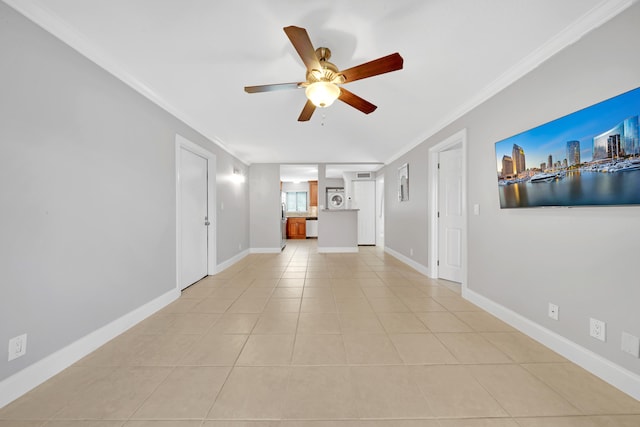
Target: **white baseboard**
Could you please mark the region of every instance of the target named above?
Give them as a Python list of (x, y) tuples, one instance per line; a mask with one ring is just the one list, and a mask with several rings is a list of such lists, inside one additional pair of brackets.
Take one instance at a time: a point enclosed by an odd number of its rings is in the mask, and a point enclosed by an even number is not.
[(429, 268), (424, 266), (392, 249), (386, 246), (384, 248), (385, 252), (403, 262), (428, 277), (431, 277)]
[(634, 398), (640, 401), (640, 376), (571, 341), (564, 337), (485, 297), (463, 286), (462, 296), (525, 334), (585, 369), (603, 380)]
[(250, 248), (250, 253), (262, 254), (277, 253), (281, 253), (283, 249), (279, 248)]
[(52, 377), (106, 343), (175, 300), (180, 296), (180, 290), (174, 289), (149, 302), (83, 337), (71, 344), (40, 360), (0, 382), (0, 409), (11, 402)]
[(216, 270), (216, 274), (221, 272), (226, 269), (230, 267), (241, 260), (245, 257), (249, 255), (250, 251), (248, 249), (239, 253), (225, 261), (217, 265)]
[(317, 249), (318, 253), (358, 253), (360, 248), (356, 247), (321, 247), (319, 245)]

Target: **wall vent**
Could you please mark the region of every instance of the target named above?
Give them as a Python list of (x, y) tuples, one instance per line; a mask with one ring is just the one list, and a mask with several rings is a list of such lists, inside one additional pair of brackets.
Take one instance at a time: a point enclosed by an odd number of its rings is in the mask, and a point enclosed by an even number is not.
[(372, 172), (356, 172), (356, 179), (372, 179)]

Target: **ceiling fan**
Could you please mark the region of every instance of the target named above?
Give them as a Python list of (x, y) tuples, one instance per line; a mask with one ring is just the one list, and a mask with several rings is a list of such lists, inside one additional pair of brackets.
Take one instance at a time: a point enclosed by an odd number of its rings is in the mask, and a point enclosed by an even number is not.
[(307, 69), (306, 81), (255, 86), (247, 86), (243, 89), (248, 93), (268, 92), (281, 90), (305, 88), (305, 93), (308, 99), (297, 121), (308, 121), (317, 107), (328, 107), (337, 99), (342, 101), (366, 114), (373, 112), (378, 107), (345, 89), (341, 85), (362, 79), (398, 70), (403, 69), (403, 59), (398, 52), (360, 65), (341, 71), (333, 64), (327, 60), (331, 57), (331, 51), (325, 47), (314, 48), (305, 29), (293, 26), (283, 28)]

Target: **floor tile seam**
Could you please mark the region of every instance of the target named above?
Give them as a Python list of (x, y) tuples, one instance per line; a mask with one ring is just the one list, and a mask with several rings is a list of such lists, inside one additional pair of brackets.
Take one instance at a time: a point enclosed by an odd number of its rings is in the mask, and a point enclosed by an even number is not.
[[(473, 380), (476, 384), (478, 386), (485, 391), (498, 406), (499, 408), (503, 410), (506, 415), (505, 417), (479, 417), (482, 418), (491, 418), (489, 419), (498, 418), (502, 419), (507, 418), (511, 418), (515, 417), (507, 409), (495, 395), (478, 380), (471, 369), (468, 369), (468, 366), (478, 366), (478, 364), (458, 364), (449, 366), (464, 366), (465, 370)], [(419, 390), (424, 394), (421, 387), (418, 386)], [(425, 394), (425, 400), (429, 401), (428, 397)], [(465, 418), (479, 418), (477, 417), (462, 417)], [(451, 417), (442, 417), (448, 419)], [(460, 419), (459, 417), (454, 419)]]
[[(131, 422), (136, 422), (134, 423), (143, 422), (159, 423), (180, 422), (190, 422), (188, 421), (196, 422), (200, 422), (199, 426), (201, 426), (207, 421), (208, 421), (206, 417), (179, 417), (173, 418), (169, 417), (159, 418), (152, 418), (146, 417), (144, 418), (130, 418), (126, 420), (116, 419), (101, 419), (98, 421), (124, 421), (121, 427), (125, 427)], [(88, 419), (84, 421), (95, 421)], [(43, 427), (47, 427), (46, 425)]]
[[(300, 316), (301, 312), (300, 310), (297, 312), (296, 325), (293, 340), (290, 353), (289, 356), (289, 365), (291, 365), (293, 361), (294, 354), (296, 345), (298, 332), (300, 321)], [(302, 304), (302, 300), (300, 304), (300, 309), (301, 309)]]
[[(223, 367), (234, 368), (305, 368), (318, 367), (341, 368), (387, 368), (391, 367), (402, 368), (411, 368), (422, 367), (426, 368), (441, 367), (454, 367), (487, 366), (487, 364), (451, 363), (440, 362), (436, 363), (382, 363), (378, 362), (374, 363), (350, 363), (325, 364), (300, 364), (294, 363), (286, 364), (282, 363), (272, 364), (255, 364), (251, 365), (247, 364), (223, 365), (186, 365), (190, 367), (215, 367), (219, 368)], [(500, 366), (510, 366), (514, 364), (497, 364)], [(490, 366), (496, 366), (495, 363)]]
[(172, 366), (172, 368), (166, 376), (160, 381), (156, 385), (153, 389), (139, 404), (131, 413), (126, 419), (129, 420), (134, 416), (136, 412), (142, 408), (142, 407), (150, 398), (160, 387), (171, 375), (174, 371), (175, 372), (178, 367), (179, 366)]
[[(252, 334), (245, 334), (246, 338), (243, 343), (240, 349), (235, 357), (232, 365), (229, 366), (231, 367), (230, 372), (231, 372), (236, 365), (242, 353), (248, 342), (251, 335)], [(219, 389), (222, 390), (222, 389), (223, 388)], [(256, 323), (257, 325), (257, 320)]]
[[(382, 314), (391, 314), (387, 312), (382, 312), (376, 311), (374, 308), (374, 313), (384, 332), (387, 337), (392, 343), (396, 352), (400, 358), (401, 359), (400, 353), (391, 339), (391, 334), (388, 330), (384, 323), (381, 319), (379, 315)], [(415, 317), (422, 323), (420, 319), (414, 314), (414, 318)], [(429, 331), (429, 329), (425, 324), (425, 328)]]
[[(0, 415), (0, 421), (5, 422), (3, 421), (33, 422), (37, 422), (45, 424), (51, 421), (55, 421), (54, 417), (56, 413), (62, 409), (60, 409), (49, 417), (45, 418), (46, 417), (38, 418), (36, 417), (32, 418), (10, 417), (4, 415)], [(0, 408), (0, 412), (9, 406), (10, 405)]]
[[(132, 410), (131, 414), (126, 417), (118, 418), (112, 418), (107, 420), (123, 421), (123, 425), (131, 416), (135, 414), (150, 397), (171, 374), (175, 370), (176, 366), (160, 366), (163, 368), (167, 368), (171, 367), (166, 374), (143, 400), (136, 408)], [(69, 420), (73, 421), (80, 420), (95, 420), (102, 421), (106, 418), (91, 418), (85, 417), (81, 418), (59, 417), (56, 416), (69, 406), (71, 402), (70, 401), (65, 403), (58, 411), (47, 420), (47, 423), (53, 421), (60, 421)], [(113, 375), (117, 369), (113, 369), (109, 374), (102, 378), (105, 379)], [(140, 366), (134, 366), (122, 365), (115, 368), (119, 367), (123, 368), (140, 367)], [(97, 382), (97, 380), (90, 383), (93, 384)], [(85, 390), (89, 388), (88, 385)], [(145, 367), (149, 366), (141, 366)]]
[[(604, 413), (590, 414), (582, 413), (578, 415), (548, 415), (526, 416), (513, 416), (512, 418), (517, 421), (518, 420), (522, 420), (534, 418), (537, 419), (582, 419), (604, 418), (629, 417), (640, 417), (640, 413)], [(609, 424), (605, 425), (609, 427)]]
[[(588, 416), (584, 412), (570, 401), (562, 394), (558, 392), (524, 368), (521, 363), (514, 363), (509, 365), (517, 366), (522, 369), (534, 379), (548, 389), (570, 407), (578, 411), (579, 415), (538, 415), (530, 416), (536, 418), (551, 417), (564, 416), (562, 417), (579, 416)], [(510, 413), (504, 406), (497, 397), (493, 395), (488, 388), (484, 386), (474, 373), (473, 370), (469, 370), (471, 375), (479, 385), (497, 401), (505, 410), (508, 413), (514, 418), (531, 418), (524, 416), (518, 416)], [(499, 364), (476, 364), (476, 366), (504, 366)]]
[[(206, 420), (206, 418), (210, 413), (215, 405), (232, 373), (235, 366), (232, 366), (228, 371), (226, 376), (219, 389), (216, 395), (211, 404), (205, 413), (204, 417), (201, 420), (201, 425), (204, 424), (204, 420)], [(238, 352), (238, 358), (239, 356), (240, 352), (239, 354)], [(246, 345), (246, 340), (245, 343)]]
[[(527, 368), (528, 365), (544, 365), (544, 363), (538, 363), (524, 362), (519, 364), (524, 370), (564, 399), (564, 400), (568, 402), (579, 411), (581, 414), (586, 415), (600, 416), (602, 414), (595, 412), (587, 412), (577, 405), (573, 403), (570, 399), (571, 396), (564, 390), (560, 388), (549, 382), (539, 375)], [(573, 363), (569, 361), (565, 362), (550, 362), (546, 364), (560, 365), (569, 366), (577, 366)], [(585, 372), (589, 375), (594, 375), (587, 371)], [(631, 415), (640, 414), (640, 409), (638, 412)]]
[[(92, 385), (105, 378), (113, 374), (113, 372), (121, 365), (116, 365), (112, 366), (98, 366), (97, 368), (109, 368), (109, 372), (103, 375), (93, 378), (89, 383), (84, 386), (83, 391), (89, 389)], [(56, 411), (51, 415), (47, 422), (57, 420), (55, 417), (64, 409), (66, 408), (75, 397), (81, 393), (80, 391), (76, 391), (73, 398), (69, 399), (65, 399), (65, 403)], [(87, 369), (95, 370), (97, 367), (87, 367)]]
[(474, 334), (479, 336), (483, 339), (499, 353), (505, 356), (510, 362), (504, 362), (500, 363), (494, 362), (483, 363), (473, 362), (474, 363), (466, 362), (466, 363), (470, 364), (483, 365), (519, 365), (521, 364), (509, 355), (498, 348), (492, 343), (480, 334), (481, 333), (474, 332), (437, 332), (433, 334), (437, 340), (452, 354), (454, 358), (462, 364), (465, 362), (460, 360), (455, 354), (451, 348), (443, 341), (439, 335), (450, 334), (454, 334), (459, 335), (466, 334), (470, 335)]
[[(281, 408), (281, 414), (280, 421), (299, 420), (324, 420), (324, 418), (307, 418), (297, 419), (284, 417), (288, 401), (288, 397), (290, 388), (292, 381), (292, 377), (297, 367), (293, 366), (288, 366), (286, 385), (284, 389), (284, 393), (282, 401), (280, 402)], [(351, 390), (354, 400), (357, 397), (354, 389), (356, 388), (353, 380), (351, 377), (351, 371), (349, 367), (342, 367), (349, 371), (349, 387)], [(350, 418), (352, 419), (347, 420), (354, 420), (354, 418)]]
[[(469, 367), (474, 366), (508, 366), (519, 365), (516, 363), (497, 363), (459, 362), (435, 362), (431, 363), (427, 362), (421, 362), (409, 363), (405, 362), (399, 363), (383, 363), (379, 362), (365, 363), (351, 363), (349, 362), (345, 363), (321, 365), (326, 366), (338, 367), (342, 366), (353, 367), (388, 367), (392, 366), (397, 367), (427, 367), (450, 366), (454, 367), (459, 366)], [(282, 366), (315, 366), (317, 365), (297, 364), (293, 363), (289, 365), (241, 365), (237, 366), (250, 367), (259, 366), (263, 367)], [(218, 365), (209, 365), (212, 366), (220, 366)]]
[[(259, 418), (252, 418), (248, 417), (236, 418), (206, 418), (202, 421), (205, 423), (210, 421), (215, 422), (249, 423), (258, 422), (268, 422), (287, 423), (285, 424), (278, 424), (283, 426), (295, 422), (365, 422), (375, 422), (380, 421), (385, 422), (418, 421), (434, 421), (440, 425), (439, 421), (483, 420), (514, 420), (518, 419), (510, 416), (500, 417), (465, 417), (453, 418), (449, 416), (439, 417), (441, 416), (431, 416), (417, 417), (413, 416), (407, 417), (366, 417), (358, 416), (352, 418), (340, 417), (311, 417), (303, 418), (299, 417)], [(159, 419), (154, 421), (176, 421), (172, 419)], [(540, 418), (535, 416), (525, 418)], [(526, 417), (520, 417), (519, 419), (523, 419)]]
[(77, 418), (67, 417), (65, 418), (52, 418), (48, 420), (44, 421), (39, 419), (12, 419), (7, 421), (18, 421), (22, 422), (24, 421), (28, 422), (32, 421), (39, 422), (44, 422), (43, 426), (48, 426), (55, 422), (63, 422), (67, 421), (76, 422), (86, 421), (93, 422), (118, 422), (122, 423), (122, 425), (126, 424), (129, 420), (128, 418), (99, 418), (81, 417)]

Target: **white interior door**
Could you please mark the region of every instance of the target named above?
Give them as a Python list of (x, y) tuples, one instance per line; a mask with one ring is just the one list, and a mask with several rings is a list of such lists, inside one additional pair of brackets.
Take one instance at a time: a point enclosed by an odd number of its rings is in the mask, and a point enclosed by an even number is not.
[(358, 245), (376, 245), (376, 200), (375, 181), (353, 181), (353, 193), (354, 203), (353, 207), (359, 209), (357, 214), (358, 228)]
[(208, 164), (209, 160), (186, 149), (181, 147), (180, 152), (180, 219), (181, 232), (180, 253), (180, 288), (183, 289), (204, 277), (208, 274), (208, 227), (209, 223), (208, 206)]
[(462, 153), (460, 149), (439, 152), (438, 202), (439, 215), (438, 224), (438, 277), (461, 283), (463, 267), (462, 261), (463, 247), (463, 224), (462, 161)]
[(376, 246), (384, 246), (384, 193), (385, 189), (384, 184), (384, 176), (379, 176), (376, 180)]

